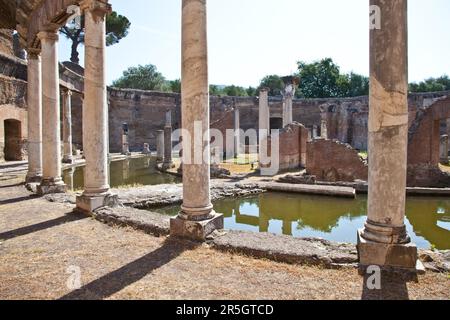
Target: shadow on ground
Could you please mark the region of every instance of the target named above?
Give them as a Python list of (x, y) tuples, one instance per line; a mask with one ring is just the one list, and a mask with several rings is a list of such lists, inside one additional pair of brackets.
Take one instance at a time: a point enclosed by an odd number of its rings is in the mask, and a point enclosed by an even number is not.
[(120, 291), (130, 285), (138, 281), (180, 256), (184, 251), (193, 250), (198, 247), (198, 244), (188, 242), (184, 242), (180, 240), (168, 238), (161, 247), (150, 253), (84, 286), (78, 290), (72, 292), (60, 298), (60, 300), (100, 300), (105, 299)]
[(64, 224), (84, 219), (88, 218), (88, 216), (82, 214), (74, 213), (69, 213), (65, 215), (52, 220), (45, 221), (40, 223), (20, 228), (2, 233), (0, 233), (0, 240), (4, 241), (23, 236), (36, 232), (42, 231), (54, 227)]
[(381, 289), (369, 289), (368, 283), (373, 283), (373, 278), (371, 278), (371, 275), (364, 275), (363, 285), (362, 300), (410, 300), (407, 284), (410, 282), (418, 282), (417, 275), (398, 271), (393, 271), (383, 270), (381, 274)]

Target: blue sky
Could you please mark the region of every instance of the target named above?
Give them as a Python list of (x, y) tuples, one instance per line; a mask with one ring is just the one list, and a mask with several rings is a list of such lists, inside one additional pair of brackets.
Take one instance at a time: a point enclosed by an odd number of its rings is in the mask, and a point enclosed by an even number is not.
[[(346, 72), (352, 71), (367, 75), (369, 71), (368, 28), (368, 0), (208, 0), (209, 63), (210, 83), (227, 85), (256, 86), (265, 75), (272, 74), (288, 75), (296, 70), (296, 61), (303, 60), (308, 62), (330, 56)], [(140, 64), (154, 63), (167, 79), (175, 79), (180, 77), (181, 59), (180, 47), (181, 35), (181, 0), (110, 0), (115, 10), (129, 18), (132, 24), (129, 36), (116, 45), (107, 48), (107, 67), (108, 83), (119, 77), (126, 68)], [(411, 82), (450, 73), (450, 0), (409, 0), (409, 76)], [(60, 51), (60, 60), (68, 60), (70, 56), (70, 44), (61, 36)]]

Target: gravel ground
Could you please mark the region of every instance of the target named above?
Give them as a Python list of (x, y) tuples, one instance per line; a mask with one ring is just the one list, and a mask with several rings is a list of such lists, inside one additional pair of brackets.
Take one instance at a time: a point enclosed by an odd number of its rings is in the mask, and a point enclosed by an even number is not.
[[(73, 205), (49, 202), (40, 198), (30, 197), (30, 193), (21, 185), (19, 177), (15, 180), (0, 179), (0, 299), (300, 299), (450, 299), (450, 280), (447, 275), (431, 273), (419, 277), (418, 281), (408, 282), (397, 275), (385, 275), (382, 284), (383, 290), (377, 291), (364, 290), (364, 280), (355, 269), (326, 270), (315, 267), (289, 265), (232, 254), (215, 251), (206, 246), (150, 236), (140, 232), (125, 228), (110, 227), (86, 217), (72, 214)], [(73, 283), (74, 276), (79, 270), (81, 277), (81, 289), (75, 290), (67, 284)]]

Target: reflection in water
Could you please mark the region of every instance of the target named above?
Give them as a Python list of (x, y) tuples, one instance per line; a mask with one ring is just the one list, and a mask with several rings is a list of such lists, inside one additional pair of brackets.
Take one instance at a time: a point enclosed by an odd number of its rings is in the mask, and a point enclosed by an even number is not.
[[(140, 157), (142, 158), (129, 159), (111, 162), (109, 166), (110, 180), (111, 187), (113, 188), (132, 185), (152, 185), (165, 184), (180, 183), (181, 179), (168, 174), (164, 174), (156, 170), (156, 159), (153, 157)], [(63, 176), (64, 181), (71, 190), (82, 190), (84, 183), (84, 167), (79, 167), (65, 170), (64, 169)]]
[[(356, 200), (293, 194), (269, 193), (243, 199), (229, 199), (218, 201), (214, 203), (216, 211), (225, 214), (225, 228), (233, 230), (242, 230), (290, 235), (297, 237), (318, 237), (333, 241), (355, 243), (357, 230), (363, 228), (366, 218), (367, 197), (360, 197)], [(428, 248), (432, 245), (441, 250), (450, 249), (450, 199), (436, 198), (409, 198), (407, 204), (407, 227), (413, 241), (421, 248)], [(158, 211), (172, 215), (177, 215), (180, 207), (169, 207)]]

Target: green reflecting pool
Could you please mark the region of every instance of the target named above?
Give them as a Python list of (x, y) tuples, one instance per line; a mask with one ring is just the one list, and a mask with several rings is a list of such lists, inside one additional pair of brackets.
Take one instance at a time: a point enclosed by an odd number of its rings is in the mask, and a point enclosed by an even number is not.
[[(360, 197), (356, 200), (293, 194), (268, 193), (253, 197), (242, 199), (228, 199), (215, 202), (215, 211), (225, 214), (225, 228), (232, 230), (241, 230), (259, 232), (266, 232), (289, 235), (297, 237), (318, 237), (339, 242), (355, 243), (357, 230), (363, 227), (366, 220), (367, 197)], [(441, 250), (450, 249), (450, 198), (408, 198), (407, 205), (407, 218), (406, 222), (408, 231), (412, 239), (420, 248), (429, 249), (432, 245)], [(180, 208), (175, 206), (159, 210), (159, 212), (171, 215), (176, 215)]]
[[(141, 185), (154, 185), (163, 184), (180, 183), (181, 179), (168, 174), (164, 174), (156, 170), (156, 157), (140, 157), (142, 158), (137, 158), (111, 162), (109, 166), (110, 174), (110, 183), (112, 188), (124, 186)], [(78, 167), (63, 171), (63, 180), (71, 190), (82, 190), (84, 185), (84, 167)]]

